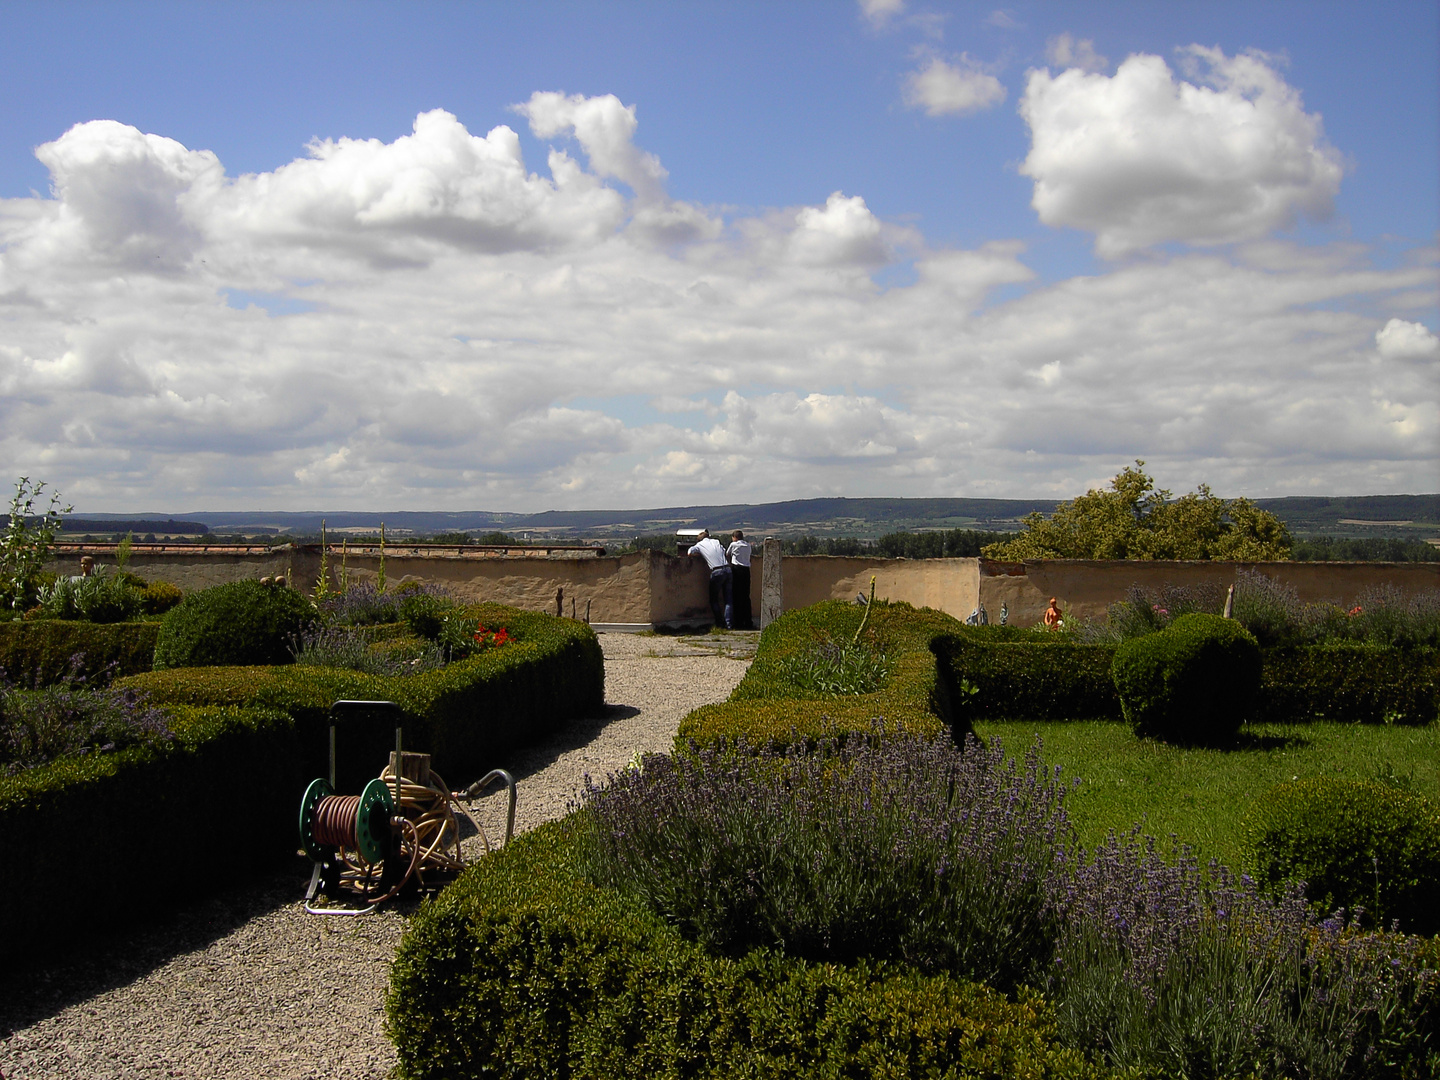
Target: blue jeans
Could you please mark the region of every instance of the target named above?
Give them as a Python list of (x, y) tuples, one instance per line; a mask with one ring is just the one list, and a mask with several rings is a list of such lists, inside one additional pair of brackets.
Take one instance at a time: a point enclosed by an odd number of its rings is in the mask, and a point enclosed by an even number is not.
[(732, 594), (733, 578), (731, 569), (728, 565), (711, 570), (709, 582), (709, 598), (715, 625), (730, 629), (732, 625)]

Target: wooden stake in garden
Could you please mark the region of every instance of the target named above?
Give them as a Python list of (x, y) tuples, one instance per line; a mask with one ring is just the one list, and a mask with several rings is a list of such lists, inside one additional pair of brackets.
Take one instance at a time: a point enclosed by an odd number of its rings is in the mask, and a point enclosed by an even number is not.
[(873, 608), (875, 601), (876, 576), (872, 574), (870, 585), (870, 592), (864, 615), (853, 640), (853, 644), (858, 644), (861, 635), (868, 621), (869, 614)]

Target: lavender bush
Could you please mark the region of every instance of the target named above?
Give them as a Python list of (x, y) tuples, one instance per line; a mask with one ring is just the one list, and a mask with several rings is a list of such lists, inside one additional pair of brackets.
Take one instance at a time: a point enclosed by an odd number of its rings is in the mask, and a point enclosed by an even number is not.
[[(1240, 569), (1236, 574), (1233, 616), (1266, 648), (1352, 641), (1390, 647), (1440, 647), (1440, 591), (1407, 596), (1391, 584), (1367, 590), (1351, 610), (1331, 604), (1302, 602), (1293, 587), (1258, 571)], [(1109, 606), (1105, 621), (1083, 624), (1078, 631), (1083, 640), (1116, 643), (1167, 628), (1175, 618), (1194, 612), (1221, 614), (1226, 592), (1216, 582), (1191, 585), (1165, 585), (1155, 589), (1132, 585), (1125, 599)]]
[(131, 690), (116, 690), (105, 686), (105, 673), (89, 681), (83, 674), (83, 655), (71, 658), (70, 673), (58, 683), (38, 689), (19, 688), (0, 676), (0, 767), (8, 776), (64, 757), (116, 750), (147, 741), (171, 738), (165, 713), (148, 705), (143, 695)]
[(406, 642), (403, 648), (375, 649), (361, 631), (345, 624), (311, 628), (294, 639), (290, 648), (296, 664), (340, 668), (387, 676), (398, 676), (433, 670), (445, 664), (444, 650), (430, 641)]
[(928, 972), (951, 971), (1009, 989), (1044, 972), (1056, 937), (1053, 902), (1071, 834), (1063, 807), (1065, 784), (1040, 767), (1038, 742), (1021, 765), (970, 739), (962, 753), (948, 741), (884, 736), (865, 744), (823, 745), (817, 753), (762, 754), (744, 746), (729, 751), (699, 750), (677, 757), (653, 755), (599, 787), (586, 778), (584, 863), (592, 879), (635, 894), (688, 935), (730, 956), (763, 945), (813, 960), (848, 961), (862, 956), (903, 961)]
[(1129, 588), (1125, 599), (1109, 606), (1105, 622), (1085, 623), (1079, 632), (1084, 640), (1118, 642), (1162, 630), (1182, 615), (1194, 613), (1221, 614), (1224, 602), (1224, 591), (1217, 583), (1204, 582), (1190, 585), (1164, 585), (1154, 589), (1135, 584)]
[(1298, 888), (1272, 901), (1247, 876), (1237, 879), (1213, 862), (1206, 871), (1185, 849), (1166, 859), (1137, 831), (1122, 842), (1114, 838), (1076, 866), (1060, 903), (1060, 931), (1050, 983), (1062, 1038), (1115, 1064), (1173, 1077), (1214, 1078), (1251, 1075), (1322, 1078), (1405, 1075), (1404, 1053), (1385, 1054), (1434, 1024), (1437, 973), (1419, 963), (1420, 940), (1399, 935), (1358, 934), (1341, 914), (1318, 921)]

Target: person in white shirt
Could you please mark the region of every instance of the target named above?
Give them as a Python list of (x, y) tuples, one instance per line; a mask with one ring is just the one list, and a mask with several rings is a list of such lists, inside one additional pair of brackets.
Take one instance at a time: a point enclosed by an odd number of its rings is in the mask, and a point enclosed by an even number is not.
[(732, 534), (732, 541), (726, 550), (732, 569), (733, 622), (735, 629), (748, 630), (753, 629), (751, 598), (751, 546), (744, 538), (743, 531), (737, 529)]
[(716, 626), (730, 629), (732, 624), (732, 569), (727, 559), (725, 550), (719, 542), (709, 537), (708, 530), (702, 530), (700, 540), (687, 551), (690, 556), (698, 555), (704, 558), (710, 571), (709, 586), (709, 599)]

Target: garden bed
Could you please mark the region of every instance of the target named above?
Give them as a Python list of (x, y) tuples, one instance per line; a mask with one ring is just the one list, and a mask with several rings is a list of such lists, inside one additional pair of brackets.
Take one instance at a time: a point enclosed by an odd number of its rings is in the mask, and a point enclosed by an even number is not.
[[(153, 703), (259, 707), (280, 710), (294, 718), (305, 772), (319, 776), (327, 766), (329, 710), (335, 700), (390, 700), (401, 707), (407, 747), (433, 755), (435, 768), (457, 780), (492, 767), (508, 749), (534, 741), (567, 720), (604, 707), (603, 659), (595, 634), (582, 623), (484, 603), (466, 610), (492, 628), (506, 627), (515, 640), (503, 647), (412, 676), (386, 676), (312, 665), (179, 668), (133, 676), (116, 684), (149, 694)], [(346, 756), (382, 764), (393, 745), (393, 728), (383, 725), (360, 728), (347, 740)]]
[(1055, 1044), (1053, 1017), (1037, 997), (1014, 1001), (984, 986), (945, 976), (923, 976), (899, 966), (814, 964), (759, 949), (738, 960), (716, 958), (620, 892), (592, 886), (574, 866), (573, 817), (529, 833), (474, 868), (415, 916), (395, 963), (388, 1009), (390, 1033), (399, 1050), (399, 1074), (409, 1080), (429, 1078), (569, 1076), (575, 1078), (706, 1076), (720, 1077), (875, 1076), (1079, 1078), (1112, 1075)]
[[(304, 784), (327, 770), (329, 709), (337, 698), (395, 700), (402, 708), (408, 748), (434, 753), (437, 767), (465, 780), (499, 763), (506, 750), (542, 737), (567, 720), (604, 708), (603, 661), (595, 635), (584, 624), (483, 604), (474, 610), (493, 627), (508, 626), (516, 641), (420, 675), (393, 678), (313, 666), (179, 668), (130, 676), (113, 684), (114, 692), (137, 694), (170, 718), (170, 734), (116, 750), (93, 749), (0, 778), (0, 830), (6, 837), (6, 888), (0, 892), (0, 918), (28, 932), (5, 937), (0, 958), (47, 947), (47, 936), (58, 933), (68, 943), (207, 889), (222, 887), (226, 875), (260, 872), (295, 853), (295, 813)], [(345, 733), (341, 756), (372, 776), (393, 748), (393, 725), (387, 720)], [(136, 623), (95, 628), (109, 633)]]
[[(832, 603), (788, 614), (767, 628), (751, 671), (727, 703), (700, 708), (682, 723), (675, 757), (611, 779), (602, 790), (656, 788), (675, 806), (603, 819), (596, 802), (473, 869), (417, 917), (394, 969), (388, 1012), (404, 1076), (1174, 1075), (1182, 1064), (1196, 1075), (1352, 1075), (1382, 1045), (1391, 1064), (1364, 1075), (1419, 1076), (1434, 1068), (1440, 941), (1355, 933), (1321, 918), (1293, 895), (1278, 897), (1187, 856), (1165, 858), (1136, 837), (1093, 844), (1091, 856), (1057, 846), (1056, 876), (1033, 886), (1056, 899), (1028, 938), (1030, 976), (1005, 975), (991, 987), (967, 979), (975, 960), (935, 966), (909, 951), (923, 935), (965, 922), (928, 896), (905, 908), (882, 898), (890, 875), (917, 873), (907, 860), (924, 829), (884, 829), (851, 852), (886, 792), (920, 791), (913, 766), (898, 758), (831, 801), (865, 807), (863, 817), (815, 839), (814, 871), (779, 839), (746, 839), (800, 774), (837, 778), (867, 753), (930, 754), (964, 733), (985, 690), (954, 657), (1003, 645), (1024, 649), (1007, 668), (1034, 680), (1067, 668), (1054, 658), (1090, 654), (1026, 632), (972, 633), (947, 616), (897, 605), (856, 606)], [(791, 899), (827, 918), (872, 894), (892, 914), (894, 940), (832, 963), (803, 952), (837, 945), (825, 931), (785, 929)], [(1242, 762), (1241, 779), (1217, 786), (1233, 810), (1241, 790), (1279, 778), (1289, 737), (1256, 730), (1267, 764), (1256, 773), (1246, 745), (1227, 751), (1154, 751), (1166, 768), (1156, 784), (1177, 786), (1189, 767), (1218, 778)], [(755, 903), (773, 944), (711, 937), (721, 896), (732, 910), (723, 925), (745, 927), (746, 904)], [(642, 849), (658, 870), (598, 871), (591, 823), (602, 821), (619, 867)], [(843, 648), (857, 639), (884, 657), (879, 685), (866, 687), (858, 664), (846, 675)], [(987, 830), (1021, 803), (994, 794), (954, 828)], [(1104, 730), (1124, 745), (1140, 742), (1120, 723), (1054, 724), (1102, 743)], [(971, 805), (931, 779), (926, 795), (945, 816)], [(944, 856), (927, 872), (954, 897), (962, 866)], [(1324, 745), (1311, 766), (1340, 753), (1327, 723), (1297, 730)], [(1384, 749), (1386, 733), (1431, 736), (1434, 728), (1348, 728)], [(803, 833), (833, 810), (823, 799), (783, 833)], [(978, 883), (1006, 880), (1023, 906), (1030, 886), (1006, 873), (965, 877)], [(828, 697), (816, 688), (855, 676), (860, 692)], [(1036, 723), (1009, 726), (1010, 748), (1029, 746)], [(1020, 791), (1038, 791), (1046, 771), (1026, 769)], [(1113, 769), (1143, 772), (1122, 745)], [(1007, 849), (1003, 844), (958, 850), (964, 860)], [(744, 792), (732, 802), (715, 794), (732, 781)], [(1107, 809), (1123, 818), (1136, 804), (1111, 800)], [(1397, 765), (1432, 753), (1433, 737)], [(759, 769), (756, 792), (738, 781)], [(957, 832), (934, 830), (941, 850)], [(826, 858), (846, 870), (829, 880)], [(716, 901), (696, 905), (686, 888)], [(767, 782), (782, 795), (756, 797)], [(1028, 986), (1049, 986), (1049, 1002)]]
[(810, 745), (827, 738), (842, 744), (852, 736), (873, 734), (885, 730), (935, 736), (949, 730), (961, 740), (969, 726), (954, 698), (953, 684), (937, 663), (934, 644), (963, 625), (944, 613), (900, 603), (874, 605), (865, 627), (865, 640), (887, 657), (888, 674), (873, 692), (830, 697), (806, 688), (808, 671), (821, 662), (824, 647), (843, 646), (855, 637), (867, 610), (862, 606), (834, 601), (787, 613), (764, 629), (754, 664), (728, 701), (702, 707), (684, 719), (677, 737), (677, 747), (716, 745), (742, 739), (754, 746)]

